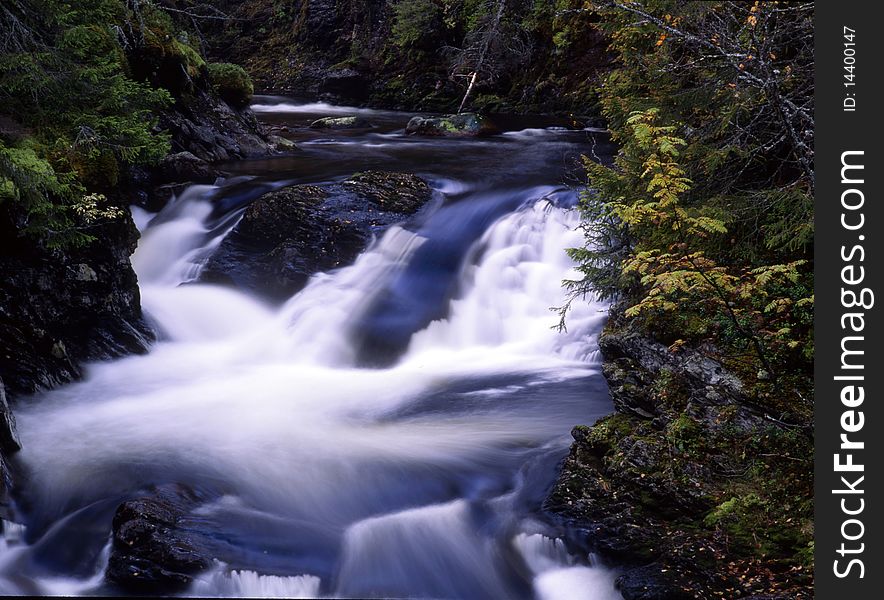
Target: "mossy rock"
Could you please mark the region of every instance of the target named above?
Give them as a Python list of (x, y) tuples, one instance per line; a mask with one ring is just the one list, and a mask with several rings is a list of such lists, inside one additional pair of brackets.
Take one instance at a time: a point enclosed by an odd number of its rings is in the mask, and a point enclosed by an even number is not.
[(459, 114), (447, 115), (435, 117), (426, 117), (416, 116), (411, 119), (406, 128), (406, 133), (428, 136), (459, 137), (473, 137), (493, 134), (498, 132), (496, 127), (485, 117), (477, 113), (463, 113)]
[(236, 108), (245, 108), (250, 103), (254, 90), (253, 84), (247, 72), (240, 66), (230, 63), (210, 63), (208, 67), (209, 78), (215, 90), (224, 101)]
[(356, 116), (346, 116), (342, 117), (325, 117), (312, 122), (309, 128), (316, 129), (357, 129), (372, 128), (373, 124), (364, 118)]

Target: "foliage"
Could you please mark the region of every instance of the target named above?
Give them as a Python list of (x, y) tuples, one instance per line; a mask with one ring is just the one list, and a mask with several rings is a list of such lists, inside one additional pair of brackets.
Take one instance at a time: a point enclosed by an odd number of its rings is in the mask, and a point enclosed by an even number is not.
[(403, 48), (417, 45), (422, 39), (430, 35), (436, 26), (441, 15), (441, 8), (435, 0), (398, 0), (393, 6), (394, 20), (391, 28), (394, 43), (398, 46)]
[(581, 204), (587, 244), (569, 252), (579, 263), (580, 279), (565, 282), (575, 298), (591, 293), (626, 301), (626, 316), (669, 343), (714, 341), (727, 364), (751, 381), (775, 383), (784, 373), (810, 373), (813, 353), (812, 320), (812, 158), (812, 7), (804, 4), (650, 1), (595, 4), (621, 65), (609, 75), (601, 91), (602, 107), (621, 150), (611, 168), (585, 160), (593, 191), (584, 192)]
[(162, 54), (180, 57), (186, 77), (198, 76), (205, 63), (181, 35), (174, 35), (169, 17), (150, 2), (128, 2), (124, 0), (84, 0), (74, 3), (61, 0), (9, 0), (0, 11), (0, 39), (5, 40), (4, 52), (0, 54), (0, 105), (6, 122), (13, 123), (18, 135), (0, 135), (0, 187), (6, 211), (12, 211), (23, 232), (51, 246), (86, 243), (91, 239), (87, 231), (99, 220), (117, 215), (103, 194), (115, 188), (127, 166), (155, 163), (169, 151), (168, 136), (156, 133), (156, 112), (172, 103), (172, 95), (149, 78), (151, 74), (140, 68), (151, 47)]
[(208, 67), (209, 79), (219, 96), (234, 107), (241, 108), (248, 106), (254, 92), (252, 81), (244, 69), (238, 65), (227, 63), (210, 63)]
[[(619, 308), (610, 326), (665, 342), (675, 357), (688, 349), (719, 361), (741, 380), (742, 401), (764, 414), (764, 422), (750, 427), (728, 416), (736, 403), (722, 409), (714, 423), (697, 421), (697, 409), (679, 395), (680, 385), (666, 372), (646, 392), (658, 413), (653, 421), (631, 417), (632, 429), (609, 441), (612, 456), (638, 439), (651, 446), (665, 442), (672, 459), (664, 466), (652, 466), (680, 482), (677, 491), (702, 490), (712, 504), (677, 526), (700, 537), (703, 546), (723, 545), (728, 560), (780, 562), (800, 572), (812, 559), (812, 442), (813, 292), (813, 7), (808, 3), (675, 2), (667, 0), (624, 1), (591, 3), (619, 61), (600, 88), (599, 100), (620, 151), (610, 166), (584, 159), (591, 188), (582, 193), (580, 205), (585, 244), (568, 252), (578, 262), (579, 277), (566, 282), (572, 302), (590, 293), (617, 302)], [(631, 474), (637, 482), (647, 474)]]

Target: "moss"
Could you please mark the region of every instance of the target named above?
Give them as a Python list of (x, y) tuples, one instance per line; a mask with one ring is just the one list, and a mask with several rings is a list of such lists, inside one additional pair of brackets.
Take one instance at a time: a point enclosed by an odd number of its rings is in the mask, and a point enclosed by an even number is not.
[(688, 454), (695, 454), (704, 448), (704, 433), (700, 426), (686, 414), (681, 414), (674, 420), (669, 423), (666, 429), (665, 435), (666, 439), (676, 451)]
[(178, 39), (173, 39), (171, 46), (175, 55), (181, 59), (181, 63), (190, 78), (194, 79), (198, 77), (201, 71), (207, 64), (196, 50), (186, 43)]
[(614, 447), (619, 441), (633, 432), (634, 426), (630, 417), (622, 413), (614, 413), (603, 418), (598, 421), (591, 427), (585, 426), (579, 426), (574, 428), (574, 434), (576, 438), (580, 434), (589, 444), (598, 444), (609, 447)]
[(247, 72), (240, 66), (229, 63), (209, 63), (208, 68), (209, 78), (216, 92), (229, 104), (237, 108), (243, 108), (248, 106), (254, 92), (253, 84)]

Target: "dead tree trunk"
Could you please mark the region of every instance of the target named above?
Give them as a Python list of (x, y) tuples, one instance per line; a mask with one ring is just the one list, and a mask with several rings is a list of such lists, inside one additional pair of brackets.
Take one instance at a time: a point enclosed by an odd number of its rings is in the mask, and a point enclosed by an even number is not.
[(495, 44), (501, 34), (502, 25), (507, 0), (496, 0), (496, 9), (493, 15), (486, 25), (482, 27), (474, 43), (467, 47), (462, 54), (463, 59), (473, 54), (474, 58), (469, 78), (469, 83), (458, 109), (458, 114), (463, 111), (483, 71), (488, 68), (490, 51)]

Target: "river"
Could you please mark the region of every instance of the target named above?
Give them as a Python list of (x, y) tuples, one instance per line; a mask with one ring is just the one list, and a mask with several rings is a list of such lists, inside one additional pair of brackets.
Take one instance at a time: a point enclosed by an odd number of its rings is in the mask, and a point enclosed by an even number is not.
[[(132, 208), (143, 237), (133, 258), (146, 314), (162, 335), (147, 354), (88, 366), (84, 380), (20, 401), (16, 413), (23, 450), (13, 459), (25, 477), (18, 492), (21, 527), (7, 522), (0, 548), (0, 592), (8, 594), (85, 595), (119, 593), (105, 578), (115, 507), (153, 485), (183, 483), (208, 499), (190, 513), (185, 524), (212, 541), (215, 566), (199, 576), (182, 595), (211, 596), (617, 599), (614, 571), (599, 563), (573, 533), (542, 515), (541, 504), (568, 449), (571, 429), (613, 411), (595, 344), (607, 307), (590, 299), (576, 303), (562, 332), (553, 308), (565, 301), (561, 281), (577, 274), (564, 249), (582, 244), (574, 187), (580, 154), (611, 156), (604, 132), (571, 128), (567, 119), (500, 118), (503, 134), (479, 139), (416, 138), (403, 134), (410, 114), (332, 106), (267, 96), (256, 98), (255, 112), (267, 123), (285, 127), (300, 149), (288, 156), (225, 165), (235, 176), (214, 185), (192, 185), (156, 214)], [(201, 267), (258, 191), (290, 183), (329, 183), (368, 168), (416, 173), (430, 182), (436, 196), (416, 217), (384, 231), (351, 265), (313, 276), (305, 288), (283, 303), (269, 303), (237, 290), (198, 282)], [(304, 127), (317, 117), (359, 113), (377, 126), (370, 130), (318, 131)], [(365, 337), (395, 341), (399, 350), (389, 365), (365, 367)]]

